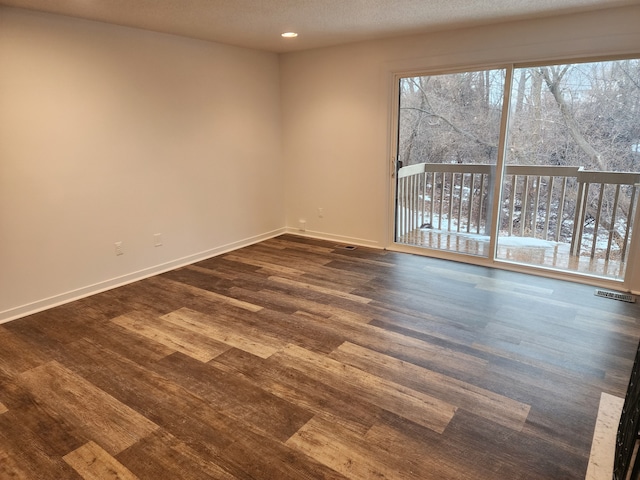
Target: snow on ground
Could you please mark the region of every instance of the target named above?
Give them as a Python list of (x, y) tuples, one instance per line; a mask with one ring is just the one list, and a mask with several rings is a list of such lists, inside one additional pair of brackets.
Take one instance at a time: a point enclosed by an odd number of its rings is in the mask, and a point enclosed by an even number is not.
[[(450, 221), (447, 215), (443, 215), (441, 219), (436, 213), (429, 219), (430, 223), (426, 224), (421, 212), (417, 212), (414, 225), (425, 231), (430, 231), (436, 233), (441, 233), (454, 234), (475, 240), (479, 242), (489, 242), (489, 236), (481, 234), (469, 233), (466, 232), (466, 225), (461, 225), (461, 231), (457, 233), (457, 219), (453, 217)], [(540, 238), (513, 236), (508, 236), (505, 232), (501, 232), (498, 239), (498, 245), (508, 247), (547, 248), (552, 248), (563, 243), (545, 240)], [(608, 231), (600, 230), (596, 242), (596, 249), (606, 251), (608, 244)], [(401, 236), (408, 233), (412, 228), (401, 220), (398, 224), (398, 229), (397, 234)], [(593, 238), (593, 233), (583, 232), (583, 247), (586, 245), (590, 246)], [(401, 208), (400, 215), (402, 219), (407, 218), (403, 215), (411, 213), (405, 208)], [(619, 248), (614, 242), (611, 247), (613, 252)]]
[(549, 241), (541, 239), (528, 237), (503, 236), (499, 236), (498, 240), (498, 244), (502, 246), (524, 247), (550, 248), (558, 245), (558, 242)]

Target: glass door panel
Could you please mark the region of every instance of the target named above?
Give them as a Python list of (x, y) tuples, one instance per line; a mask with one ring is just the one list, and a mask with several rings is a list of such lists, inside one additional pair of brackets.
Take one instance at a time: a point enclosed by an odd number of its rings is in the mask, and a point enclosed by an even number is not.
[(625, 272), (637, 195), (636, 184), (640, 183), (640, 81), (640, 62), (636, 60), (613, 61), (520, 68), (514, 70), (511, 91), (510, 112), (495, 259), (622, 280)]
[(399, 86), (400, 95), (397, 164), (395, 243), (486, 257), (489, 256), (489, 237), (495, 177), (495, 167), (498, 154), (505, 74), (504, 68), (469, 72), (401, 78)]

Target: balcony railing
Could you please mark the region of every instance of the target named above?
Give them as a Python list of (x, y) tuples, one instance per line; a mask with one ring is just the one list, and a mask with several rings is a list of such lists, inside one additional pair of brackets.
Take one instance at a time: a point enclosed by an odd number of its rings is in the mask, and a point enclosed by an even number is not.
[[(570, 244), (570, 255), (625, 262), (630, 235), (640, 173), (586, 171), (581, 167), (541, 166), (511, 166), (506, 167), (499, 219), (500, 238), (507, 237), (535, 238), (547, 241)], [(401, 239), (418, 230), (481, 235), (488, 235), (494, 188), (495, 166), (482, 164), (442, 164), (422, 163), (401, 168), (398, 172), (397, 209), (397, 237)]]

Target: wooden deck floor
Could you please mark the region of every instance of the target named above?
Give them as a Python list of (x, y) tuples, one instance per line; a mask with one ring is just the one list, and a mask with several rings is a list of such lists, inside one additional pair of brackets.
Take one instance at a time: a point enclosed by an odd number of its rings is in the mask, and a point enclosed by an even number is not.
[(283, 236), (0, 326), (0, 478), (37, 479), (113, 478), (168, 479), (349, 479), (582, 480), (585, 474), (601, 392), (623, 397), (640, 333), (637, 305), (596, 297), (587, 286), (417, 256), (362, 248), (350, 251), (328, 242)]
[[(625, 262), (621, 262), (614, 259), (607, 261), (603, 258), (592, 259), (588, 256), (570, 256), (570, 245), (565, 243), (557, 243), (553, 245), (541, 246), (537, 244), (529, 245), (525, 242), (518, 244), (509, 243), (510, 238), (506, 236), (504, 243), (498, 242), (496, 259), (528, 265), (568, 271), (614, 279), (623, 279), (626, 266)], [(489, 241), (472, 236), (450, 232), (421, 229), (417, 229), (399, 238), (399, 243), (416, 246), (485, 257), (489, 256)]]

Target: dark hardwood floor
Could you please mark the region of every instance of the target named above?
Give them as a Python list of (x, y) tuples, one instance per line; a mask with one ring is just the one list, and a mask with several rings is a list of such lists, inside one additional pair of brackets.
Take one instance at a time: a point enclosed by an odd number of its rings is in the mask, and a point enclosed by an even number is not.
[(5, 324), (0, 326), (0, 478), (28, 479), (346, 479), (393, 479), (538, 480), (584, 479), (601, 392), (623, 397), (640, 333), (638, 306), (594, 296), (592, 287), (422, 257), (363, 248), (349, 250), (329, 242), (284, 236)]

